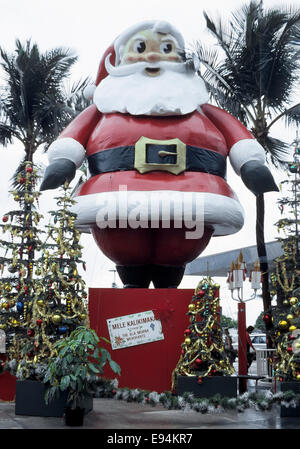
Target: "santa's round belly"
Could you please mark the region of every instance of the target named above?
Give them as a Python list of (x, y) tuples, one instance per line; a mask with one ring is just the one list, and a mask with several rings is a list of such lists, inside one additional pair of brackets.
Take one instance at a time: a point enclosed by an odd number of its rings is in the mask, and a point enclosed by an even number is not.
[(95, 225), (100, 229), (146, 229), (158, 227), (168, 228), (173, 223), (178, 230), (180, 227), (190, 229), (197, 226), (209, 227), (213, 229), (212, 235), (228, 235), (237, 232), (242, 228), (244, 221), (244, 214), (243, 209), (235, 194), (223, 178), (209, 173), (193, 172), (185, 172), (178, 175), (159, 171), (141, 174), (135, 170), (104, 173), (92, 177), (79, 187), (74, 196), (76, 203), (73, 207), (73, 211), (77, 214), (76, 226), (86, 232)]
[(243, 210), (234, 193), (223, 178), (211, 174), (195, 172), (185, 172), (178, 175), (157, 171), (141, 174), (134, 170), (99, 174), (91, 178), (80, 187), (75, 196), (76, 203), (72, 210), (77, 214), (76, 226), (82, 230), (91, 232), (97, 244), (103, 253), (118, 265), (145, 265), (150, 264), (174, 266), (182, 266), (198, 257), (207, 246), (212, 235), (227, 235), (239, 231), (243, 224)]

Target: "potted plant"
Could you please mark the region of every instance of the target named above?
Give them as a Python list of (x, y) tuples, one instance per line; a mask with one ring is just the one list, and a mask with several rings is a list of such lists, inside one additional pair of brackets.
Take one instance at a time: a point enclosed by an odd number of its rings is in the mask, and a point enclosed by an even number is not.
[(87, 408), (86, 401), (91, 398), (99, 375), (103, 374), (103, 369), (107, 361), (112, 370), (120, 376), (120, 368), (118, 364), (112, 360), (109, 352), (105, 349), (99, 346), (100, 338), (109, 344), (109, 341), (103, 337), (99, 338), (94, 330), (83, 326), (79, 326), (66, 337), (59, 340), (53, 345), (58, 355), (51, 359), (48, 365), (43, 381), (46, 386), (45, 400), (46, 404), (63, 394), (67, 394), (65, 413), (65, 421), (66, 425), (78, 426), (83, 424), (84, 411)]

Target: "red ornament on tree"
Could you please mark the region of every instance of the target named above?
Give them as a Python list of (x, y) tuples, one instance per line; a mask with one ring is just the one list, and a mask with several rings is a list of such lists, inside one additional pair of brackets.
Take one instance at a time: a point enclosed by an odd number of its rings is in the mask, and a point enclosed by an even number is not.
[(197, 296), (201, 298), (205, 295), (205, 291), (201, 289), (201, 290), (198, 291)]
[(32, 173), (33, 169), (32, 167), (27, 167), (26, 170), (27, 173)]
[(272, 319), (271, 318), (270, 314), (266, 313), (267, 314), (264, 314), (262, 318), (264, 322), (268, 322)]
[(2, 220), (3, 222), (7, 222), (8, 221), (8, 217), (7, 216), (3, 216)]

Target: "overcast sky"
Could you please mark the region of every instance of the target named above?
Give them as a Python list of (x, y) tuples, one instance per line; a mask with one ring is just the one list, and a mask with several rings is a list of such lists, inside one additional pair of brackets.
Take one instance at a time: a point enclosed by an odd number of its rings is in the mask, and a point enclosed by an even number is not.
[[(244, 2), (237, 0), (220, 1), (216, 0), (186, 0), (182, 3), (171, 0), (121, 0), (84, 0), (0, 0), (0, 46), (7, 51), (14, 51), (16, 37), (23, 42), (29, 39), (37, 43), (42, 51), (61, 46), (71, 48), (79, 58), (72, 72), (73, 80), (88, 76), (95, 79), (100, 59), (107, 48), (121, 32), (129, 26), (146, 19), (155, 19), (168, 20), (181, 31), (188, 45), (199, 39), (203, 41), (211, 39), (205, 29), (203, 14), (204, 10), (214, 17), (221, 16), (225, 19), (231, 11), (241, 6)], [(228, 182), (237, 193), (245, 211), (245, 226), (240, 232), (232, 236), (213, 239), (203, 255), (206, 255), (255, 244), (255, 199), (228, 165)], [(107, 270), (114, 268), (113, 263), (104, 257), (96, 247), (91, 237), (83, 235), (82, 242), (88, 269), (85, 275), (88, 286), (110, 286), (114, 275)], [(14, 147), (15, 151), (0, 149), (0, 163), (3, 168), (0, 180), (0, 216), (8, 210), (13, 202), (8, 198), (9, 180), (22, 154), (21, 148)], [(266, 198), (266, 241), (271, 241), (278, 235), (274, 223), (280, 216), (276, 202), (278, 193), (267, 193)], [(290, 143), (295, 137), (295, 129), (288, 131), (281, 125), (275, 128), (272, 136), (285, 139)], [(48, 211), (50, 206), (55, 206), (52, 192), (44, 192), (40, 202), (42, 210)], [(299, 1), (282, 1), (264, 0), (265, 7), (290, 5), (299, 6)], [(185, 278), (181, 285), (182, 288), (194, 288), (199, 279), (190, 277)], [(275, 179), (279, 182), (286, 174), (273, 171)], [(232, 310), (236, 308), (230, 302)]]

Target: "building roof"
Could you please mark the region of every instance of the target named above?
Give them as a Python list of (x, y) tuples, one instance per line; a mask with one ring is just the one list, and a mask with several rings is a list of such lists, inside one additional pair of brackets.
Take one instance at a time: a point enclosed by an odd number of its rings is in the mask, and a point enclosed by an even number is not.
[[(198, 258), (186, 265), (185, 275), (194, 275), (227, 277), (230, 267), (232, 261), (236, 261), (241, 251), (242, 252), (248, 271), (252, 269), (254, 264), (258, 259), (257, 249), (256, 245), (246, 247)], [(274, 267), (274, 259), (283, 254), (283, 251), (281, 243), (277, 241), (273, 241), (266, 244), (267, 260), (269, 264), (269, 270), (273, 271)]]

